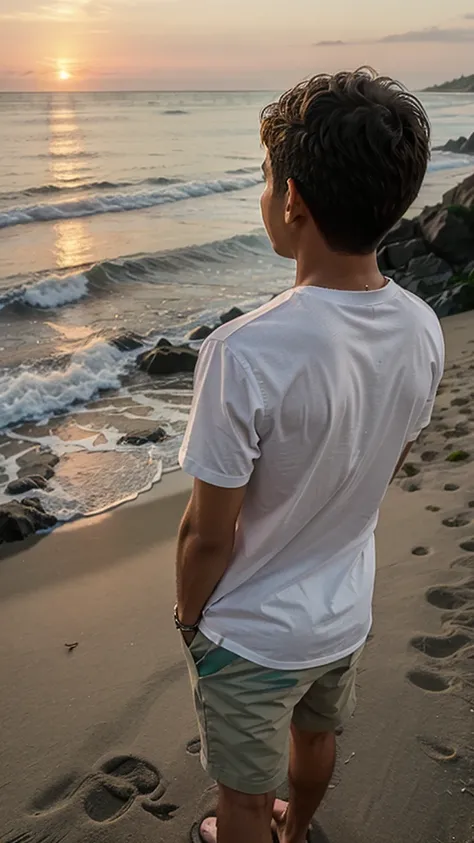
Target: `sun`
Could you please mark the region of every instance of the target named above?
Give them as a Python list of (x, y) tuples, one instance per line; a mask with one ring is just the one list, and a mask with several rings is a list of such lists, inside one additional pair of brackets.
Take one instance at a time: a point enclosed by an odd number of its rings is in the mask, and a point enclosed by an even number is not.
[(71, 74), (67, 71), (63, 69), (58, 71), (58, 77), (60, 81), (67, 81), (71, 78)]

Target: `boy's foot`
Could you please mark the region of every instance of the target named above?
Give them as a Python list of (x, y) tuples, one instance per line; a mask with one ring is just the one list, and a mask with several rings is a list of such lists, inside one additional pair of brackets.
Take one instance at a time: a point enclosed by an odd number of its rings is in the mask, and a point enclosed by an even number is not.
[[(282, 800), (276, 799), (274, 804), (273, 811), (272, 832), (278, 839), (280, 843), (284, 843), (284, 832), (285, 820), (288, 804)], [(217, 817), (209, 817), (203, 820), (199, 828), (199, 833), (203, 843), (216, 843), (217, 839)]]
[(288, 803), (279, 799), (275, 799), (273, 810), (272, 833), (278, 839), (279, 843), (284, 843), (285, 823), (288, 807)]
[(203, 843), (216, 843), (217, 839), (217, 817), (209, 817), (204, 819), (200, 826), (199, 831)]

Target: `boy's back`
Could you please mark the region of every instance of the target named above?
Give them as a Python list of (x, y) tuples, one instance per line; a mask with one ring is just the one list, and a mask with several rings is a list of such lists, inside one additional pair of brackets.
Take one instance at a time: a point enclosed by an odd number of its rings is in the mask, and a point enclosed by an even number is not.
[[(334, 662), (358, 649), (369, 633), (375, 564), (373, 535), (381, 502), (403, 448), (427, 425), (443, 365), (443, 342), (438, 320), (426, 305), (391, 281), (372, 293), (301, 286), (283, 294), (268, 305), (217, 330), (203, 348), (197, 375), (193, 414), (181, 455), (183, 467), (200, 480), (228, 488), (249, 483), (240, 519), (232, 562), (205, 611), (200, 630), (211, 640), (261, 665), (283, 669), (304, 668)], [(227, 429), (226, 438), (208, 436), (211, 429)], [(246, 423), (228, 426), (229, 415)]]

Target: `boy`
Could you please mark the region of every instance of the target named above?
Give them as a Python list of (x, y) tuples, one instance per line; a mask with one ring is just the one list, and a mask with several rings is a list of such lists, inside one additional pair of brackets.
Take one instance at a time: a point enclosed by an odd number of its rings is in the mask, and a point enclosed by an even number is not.
[[(318, 76), (298, 85), (264, 110), (261, 125), (266, 183), (261, 202), (264, 223), (276, 253), (297, 261), (295, 286), (263, 307), (218, 329), (203, 345), (196, 374), (194, 403), (181, 454), (181, 467), (195, 478), (194, 490), (181, 527), (178, 544), (176, 625), (183, 633), (202, 740), (202, 763), (219, 785), (218, 818), (203, 821), (199, 834), (208, 843), (270, 843), (274, 830), (282, 843), (304, 843), (312, 818), (328, 787), (335, 763), (335, 730), (354, 711), (356, 668), (370, 628), (375, 567), (374, 534), (379, 508), (391, 479), (429, 419), (443, 369), (443, 340), (438, 320), (428, 306), (379, 273), (376, 248), (417, 197), (429, 160), (429, 123), (421, 104), (398, 84), (364, 69), (351, 73)], [(289, 805), (275, 800), (275, 791), (289, 775)]]

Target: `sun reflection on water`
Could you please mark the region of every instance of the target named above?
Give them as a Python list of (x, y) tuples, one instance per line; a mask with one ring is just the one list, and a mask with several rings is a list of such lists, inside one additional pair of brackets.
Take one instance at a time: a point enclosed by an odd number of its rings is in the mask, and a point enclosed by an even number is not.
[[(78, 124), (73, 96), (57, 96), (52, 99), (49, 114), (50, 140), (49, 144), (51, 181), (54, 186), (64, 189), (79, 188), (87, 183), (90, 169), (87, 163), (87, 151), (85, 147), (83, 135)], [(93, 243), (89, 224), (80, 218), (59, 220), (54, 226), (56, 266), (60, 269), (65, 269), (91, 263)], [(76, 192), (73, 199), (70, 194), (66, 194), (66, 198), (80, 202), (80, 195)]]

